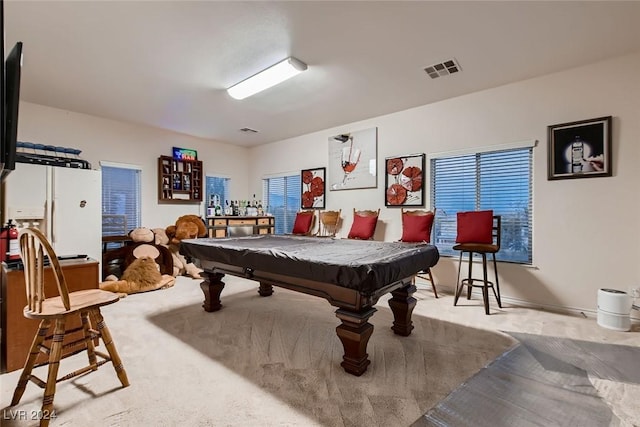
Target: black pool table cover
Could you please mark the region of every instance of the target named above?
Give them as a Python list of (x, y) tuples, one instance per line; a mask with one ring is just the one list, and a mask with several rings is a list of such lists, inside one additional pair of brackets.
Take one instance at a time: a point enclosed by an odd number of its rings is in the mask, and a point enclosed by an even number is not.
[(325, 238), (267, 234), (232, 238), (203, 238), (182, 240), (179, 251), (184, 255), (204, 261), (211, 261), (235, 266), (250, 270), (284, 274), (295, 277), (329, 283), (356, 290), (364, 294), (370, 294), (387, 285), (406, 278), (436, 265), (439, 259), (439, 252), (435, 246), (423, 243), (386, 242), (331, 238)]

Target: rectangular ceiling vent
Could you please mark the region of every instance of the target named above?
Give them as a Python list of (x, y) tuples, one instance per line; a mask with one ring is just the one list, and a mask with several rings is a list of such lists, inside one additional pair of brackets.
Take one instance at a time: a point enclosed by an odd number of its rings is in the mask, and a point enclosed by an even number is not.
[(254, 129), (246, 127), (245, 128), (241, 128), (240, 131), (250, 133), (258, 133), (258, 131)]
[(433, 79), (443, 76), (446, 76), (460, 71), (460, 67), (454, 58), (446, 61), (429, 66), (423, 70)]

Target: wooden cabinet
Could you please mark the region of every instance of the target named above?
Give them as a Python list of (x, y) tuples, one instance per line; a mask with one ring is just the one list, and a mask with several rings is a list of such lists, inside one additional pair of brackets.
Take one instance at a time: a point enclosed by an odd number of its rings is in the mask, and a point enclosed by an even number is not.
[[(2, 336), (0, 358), (0, 372), (9, 372), (22, 368), (39, 325), (39, 320), (24, 318), (23, 310), (27, 303), (25, 289), (24, 274), (23, 270), (7, 270), (6, 264), (2, 264), (1, 289), (2, 295), (1, 316)], [(60, 262), (67, 284), (69, 292), (86, 289), (98, 288), (98, 261), (83, 259), (81, 260), (61, 260)], [(58, 295), (56, 283), (51, 268), (45, 268), (45, 295), (49, 297)], [(64, 342), (67, 343), (75, 340), (82, 336), (82, 332), (67, 334)], [(80, 327), (81, 323), (79, 318), (67, 323), (67, 330)], [(42, 353), (39, 357), (43, 357)]]
[(170, 156), (160, 156), (158, 160), (158, 201), (161, 203), (198, 203), (202, 202), (203, 196), (203, 174), (202, 161), (194, 160), (177, 160)]
[(218, 238), (236, 235), (265, 234), (273, 234), (275, 231), (275, 218), (272, 216), (215, 216), (211, 217), (207, 217), (207, 221), (208, 237), (213, 238)]

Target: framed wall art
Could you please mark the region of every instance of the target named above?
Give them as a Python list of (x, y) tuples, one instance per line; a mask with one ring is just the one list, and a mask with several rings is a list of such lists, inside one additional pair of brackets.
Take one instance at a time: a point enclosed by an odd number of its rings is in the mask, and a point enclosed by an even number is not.
[(424, 188), (425, 154), (414, 154), (412, 155), (389, 157), (385, 159), (385, 206), (403, 206), (424, 207)]
[(325, 209), (325, 195), (326, 191), (325, 176), (326, 169), (323, 167), (319, 168), (301, 170), (301, 209)]
[(612, 176), (611, 138), (611, 132), (612, 116), (598, 118), (548, 126), (548, 180)]
[(329, 138), (329, 181), (331, 190), (341, 190), (361, 188), (377, 188), (377, 127), (364, 130), (355, 132), (336, 135)]

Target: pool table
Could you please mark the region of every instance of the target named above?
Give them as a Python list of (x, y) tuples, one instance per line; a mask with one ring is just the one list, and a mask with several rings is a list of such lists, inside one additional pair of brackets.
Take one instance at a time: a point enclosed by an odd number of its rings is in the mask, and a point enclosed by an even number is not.
[(222, 309), (220, 295), (225, 285), (222, 279), (227, 274), (254, 280), (259, 283), (259, 294), (266, 297), (272, 295), (274, 286), (324, 298), (332, 305), (338, 308), (335, 313), (342, 323), (335, 330), (344, 347), (342, 366), (346, 372), (358, 376), (363, 374), (370, 363), (367, 352), (367, 345), (374, 328), (367, 320), (376, 312), (375, 305), (380, 297), (388, 293), (392, 295), (388, 302), (395, 318), (391, 328), (397, 335), (408, 336), (413, 328), (411, 316), (417, 300), (412, 296), (416, 289), (412, 281), (416, 274), (436, 265), (440, 257), (436, 246), (423, 243), (382, 242), (332, 238), (307, 237), (283, 235), (256, 235), (236, 238), (205, 238), (182, 240), (180, 250), (183, 255), (199, 260), (201, 266), (204, 270), (201, 286), (204, 293), (204, 308), (208, 313)]

